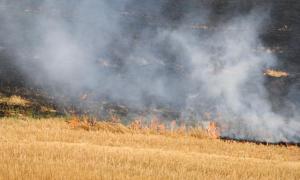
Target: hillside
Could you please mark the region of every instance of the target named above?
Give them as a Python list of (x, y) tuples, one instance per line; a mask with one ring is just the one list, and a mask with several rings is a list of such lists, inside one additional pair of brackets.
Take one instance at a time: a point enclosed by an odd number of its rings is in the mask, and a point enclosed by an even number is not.
[(0, 6), (0, 180), (21, 179), (201, 179), (300, 179), (300, 12), (300, 0), (154, 0), (150, 1), (132, 0), (93, 0), (85, 1), (73, 0), (1, 0)]

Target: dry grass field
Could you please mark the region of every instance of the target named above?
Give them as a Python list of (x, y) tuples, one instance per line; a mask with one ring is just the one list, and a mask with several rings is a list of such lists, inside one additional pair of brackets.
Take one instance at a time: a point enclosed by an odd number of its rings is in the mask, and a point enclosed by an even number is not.
[(101, 128), (89, 131), (73, 128), (62, 119), (42, 119), (38, 120), (30, 119), (2, 118), (0, 122), (0, 179), (125, 179), (300, 179), (300, 147), (290, 146), (259, 145), (251, 143), (239, 143), (206, 138), (197, 138), (181, 134), (164, 134), (142, 133), (124, 128)]

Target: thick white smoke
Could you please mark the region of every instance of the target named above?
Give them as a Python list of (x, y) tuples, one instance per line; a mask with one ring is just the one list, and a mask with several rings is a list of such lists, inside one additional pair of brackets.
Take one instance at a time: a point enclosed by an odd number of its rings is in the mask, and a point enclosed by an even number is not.
[(179, 39), (188, 54), (192, 64), (192, 72), (190, 78), (193, 83), (194, 93), (187, 99), (188, 103), (195, 112), (204, 110), (215, 113), (220, 117), (219, 122), (231, 124), (230, 128), (223, 132), (223, 135), (234, 136), (247, 139), (251, 138), (259, 140), (276, 141), (282, 141), (293, 137), (297, 137), (297, 131), (293, 130), (295, 125), (299, 127), (299, 123), (293, 120), (289, 122), (279, 115), (274, 113), (269, 102), (267, 92), (264, 86), (264, 78), (261, 73), (267, 68), (275, 65), (277, 59), (273, 55), (262, 52), (254, 51), (263, 45), (259, 38), (261, 27), (264, 22), (264, 17), (262, 13), (254, 10), (248, 15), (235, 18), (219, 27), (219, 29), (208, 37), (201, 38), (196, 38), (185, 32), (173, 33), (174, 38)]
[[(299, 134), (300, 124), (295, 117), (287, 119), (273, 112), (268, 98), (268, 94), (264, 86), (263, 70), (276, 64), (276, 56), (255, 50), (264, 46), (260, 39), (260, 35), (268, 17), (267, 13), (255, 9), (247, 13), (216, 24), (210, 22), (208, 9), (194, 9), (182, 18), (179, 23), (170, 22), (170, 26), (166, 25), (169, 21), (161, 14), (151, 17), (142, 13), (128, 12), (125, 8), (129, 5), (133, 5), (131, 1), (92, 1), (43, 1), (39, 2), (31, 1), (20, 3), (16, 1), (2, 1), (0, 10), (2, 27), (0, 34), (1, 40), (5, 45), (13, 50), (17, 57), (16, 61), (18, 66), (28, 75), (30, 80), (42, 85), (56, 96), (61, 93), (71, 97), (78, 97), (80, 93), (88, 91), (93, 93), (100, 97), (107, 96), (110, 100), (124, 103), (131, 106), (144, 106), (155, 104), (172, 105), (184, 112), (192, 111), (200, 120), (205, 112), (210, 112), (219, 118), (220, 123), (227, 124), (231, 126), (223, 135), (239, 138), (273, 141), (299, 141)], [(149, 8), (153, 8), (157, 13), (165, 4), (161, 2), (148, 3)], [(203, 26), (196, 30), (190, 22), (205, 23), (211, 23), (209, 27)], [(27, 66), (34, 63), (34, 68)], [(61, 104), (64, 99), (57, 99)]]

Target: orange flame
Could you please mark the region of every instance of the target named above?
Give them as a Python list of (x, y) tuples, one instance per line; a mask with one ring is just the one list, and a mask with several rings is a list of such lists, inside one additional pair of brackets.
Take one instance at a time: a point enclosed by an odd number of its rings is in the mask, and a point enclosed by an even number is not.
[(159, 119), (155, 116), (151, 119), (149, 127), (151, 130), (157, 130), (159, 125)]
[(172, 120), (170, 123), (170, 128), (171, 132), (175, 132), (174, 131), (177, 125), (176, 120)]
[(78, 118), (74, 117), (72, 117), (72, 119), (68, 121), (66, 121), (69, 125), (70, 127), (75, 128), (79, 126), (80, 124), (80, 122)]
[(220, 136), (220, 132), (216, 122), (210, 122), (208, 128), (207, 127), (207, 132), (209, 136), (210, 137), (214, 139), (218, 139)]
[(138, 130), (142, 129), (142, 120), (141, 119), (137, 119), (135, 120), (130, 124), (130, 128), (134, 130)]

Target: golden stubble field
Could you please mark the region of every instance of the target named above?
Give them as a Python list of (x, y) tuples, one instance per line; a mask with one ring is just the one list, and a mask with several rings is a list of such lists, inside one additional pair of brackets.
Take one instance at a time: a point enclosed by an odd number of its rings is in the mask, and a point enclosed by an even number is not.
[(96, 131), (87, 131), (83, 129), (73, 129), (62, 119), (42, 119), (38, 120), (30, 119), (23, 120), (10, 118), (0, 119), (0, 179), (125, 179), (300, 179), (300, 148), (293, 146), (288, 147), (271, 145), (267, 146), (249, 143), (225, 142), (221, 140), (205, 138), (197, 138), (186, 135), (163, 135), (130, 131), (119, 133), (110, 130), (100, 129)]

